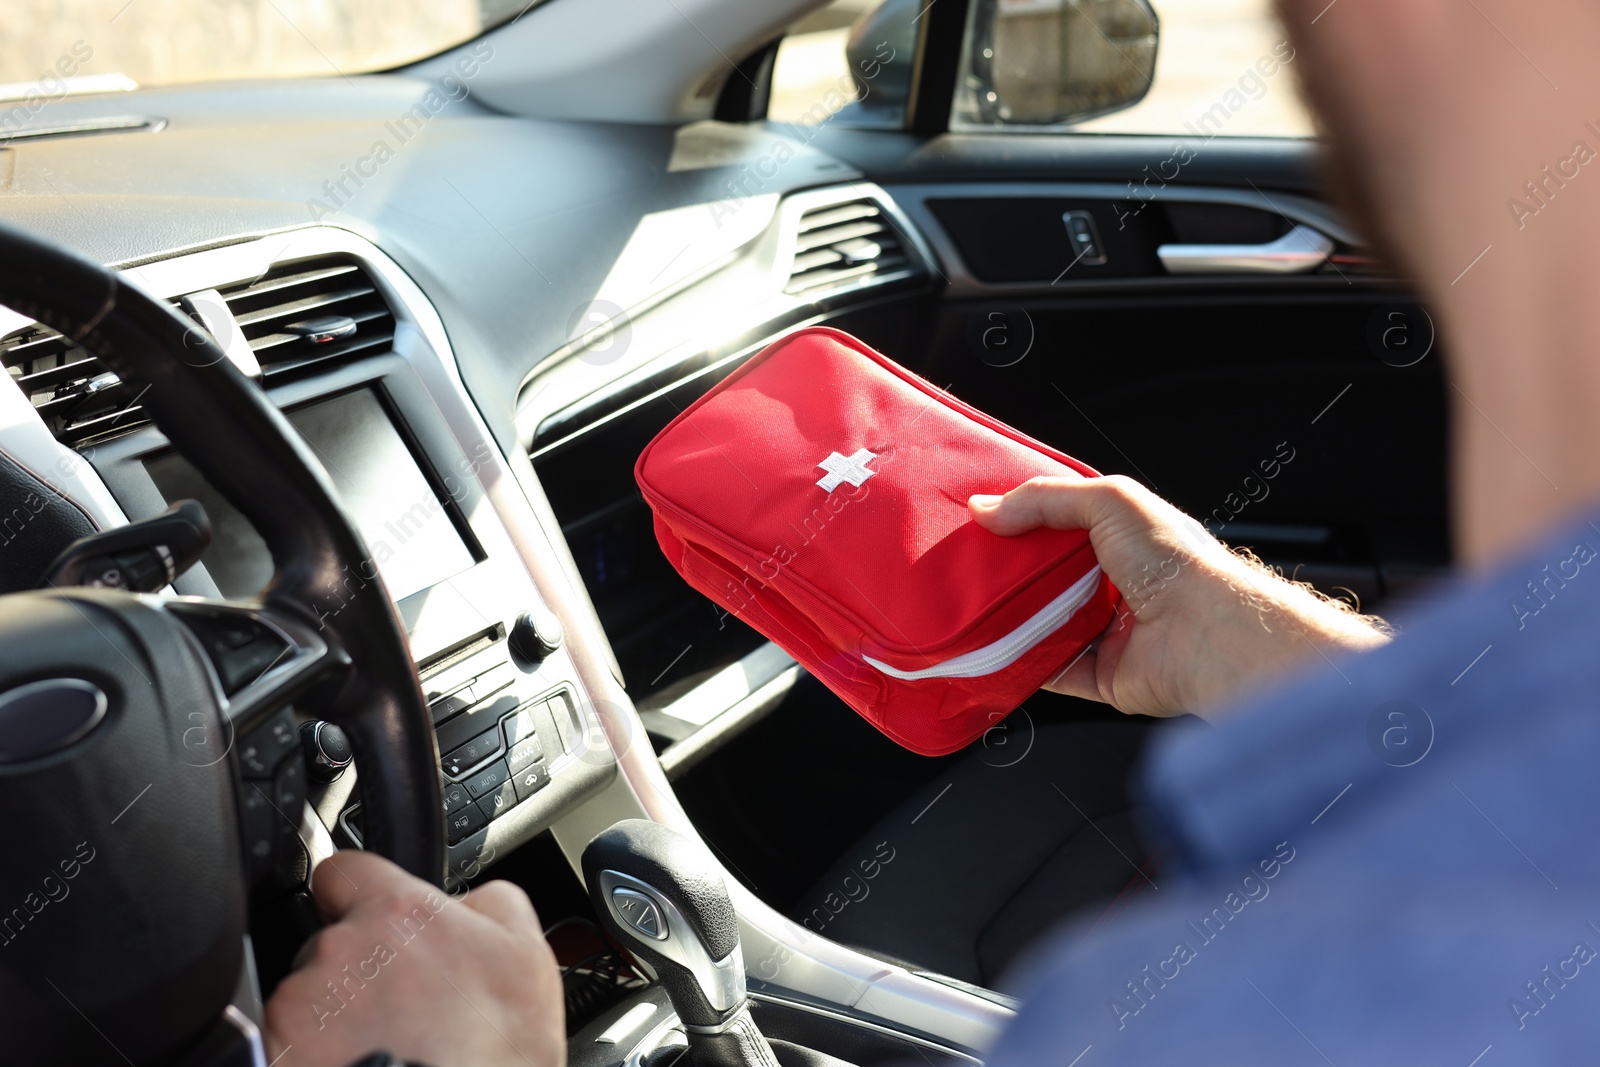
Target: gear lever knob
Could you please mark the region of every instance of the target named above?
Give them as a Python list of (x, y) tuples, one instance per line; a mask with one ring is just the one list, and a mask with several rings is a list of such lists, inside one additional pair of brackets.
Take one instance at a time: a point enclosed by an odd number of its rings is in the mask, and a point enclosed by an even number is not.
[(691, 1031), (714, 1032), (731, 1022), (747, 1005), (746, 983), (736, 915), (717, 865), (702, 845), (660, 824), (646, 820), (622, 820), (597, 836), (586, 847), (582, 860), (584, 874), (595, 909), (608, 929), (657, 974), (680, 1018)]

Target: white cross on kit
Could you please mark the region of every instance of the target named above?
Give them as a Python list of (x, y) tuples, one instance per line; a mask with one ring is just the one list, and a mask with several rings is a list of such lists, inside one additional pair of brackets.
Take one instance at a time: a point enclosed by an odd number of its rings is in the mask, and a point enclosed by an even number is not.
[(829, 472), (826, 476), (815, 483), (826, 492), (831, 493), (843, 482), (848, 482), (854, 487), (859, 487), (868, 479), (877, 473), (866, 466), (870, 461), (877, 459), (877, 455), (865, 449), (860, 449), (847, 458), (836, 451), (816, 466)]

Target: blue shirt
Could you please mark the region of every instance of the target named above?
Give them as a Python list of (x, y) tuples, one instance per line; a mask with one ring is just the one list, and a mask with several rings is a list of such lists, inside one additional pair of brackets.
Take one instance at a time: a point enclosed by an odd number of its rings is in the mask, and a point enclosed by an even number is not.
[(1454, 1067), (1600, 1063), (1600, 516), (1591, 514), (1487, 577), (1456, 582), (1404, 624), (1400, 638), (1377, 652), (1326, 663), (1220, 722), (1174, 727), (1145, 767), (1145, 788), (1167, 861), (1154, 890), (1110, 927), (1069, 929), (1027, 970), (1023, 1010), (989, 1057), (990, 1067), (1128, 1064), (1439, 1064)]

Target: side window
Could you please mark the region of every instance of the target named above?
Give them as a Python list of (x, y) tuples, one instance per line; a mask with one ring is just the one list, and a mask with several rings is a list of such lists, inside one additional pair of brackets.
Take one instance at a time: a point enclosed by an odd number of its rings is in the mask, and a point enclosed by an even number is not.
[(835, 0), (791, 26), (779, 45), (772, 71), (766, 117), (772, 120), (811, 127), (831, 124), (850, 127), (899, 129), (904, 125), (918, 31), (915, 20), (919, 6), (911, 0)]
[(1272, 14), (1270, 0), (971, 0), (950, 128), (969, 131), (1062, 129), (1071, 131), (1178, 135), (1208, 139), (1215, 136), (1309, 136), (1313, 129), (1293, 84), (1294, 54)]

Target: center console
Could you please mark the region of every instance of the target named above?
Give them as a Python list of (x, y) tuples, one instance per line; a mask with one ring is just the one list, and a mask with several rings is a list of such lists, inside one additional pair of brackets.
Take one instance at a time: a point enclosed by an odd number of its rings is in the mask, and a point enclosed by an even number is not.
[[(185, 289), (199, 281), (217, 288), (260, 361), (264, 388), (318, 457), (369, 549), (369, 557), (346, 567), (344, 586), (353, 591), (381, 577), (404, 622), (436, 734), (448, 844), (448, 882), (471, 878), (603, 785), (615, 774), (615, 761), (567, 652), (560, 623), (544, 603), (484, 488), (503, 468), (492, 440), (451, 424), (411, 356), (432, 355), (408, 308), (371, 263), (329, 253), (259, 264), (212, 257), (212, 273), (173, 282)], [(273, 566), (264, 544), (241, 515), (150, 424), (78, 446), (130, 520), (155, 515), (180, 498), (202, 503), (214, 526), (214, 540), (196, 566), (173, 582), (178, 593), (205, 597), (250, 598), (270, 580)], [(310, 783), (308, 798), (337, 845), (361, 845), (363, 816), (355, 787), (356, 767), (327, 783)], [(346, 355), (326, 359), (307, 329), (347, 333)], [(367, 287), (365, 318), (351, 301), (357, 286)], [(355, 349), (352, 345), (377, 324), (377, 344)], [(337, 269), (338, 288), (324, 281)]]

